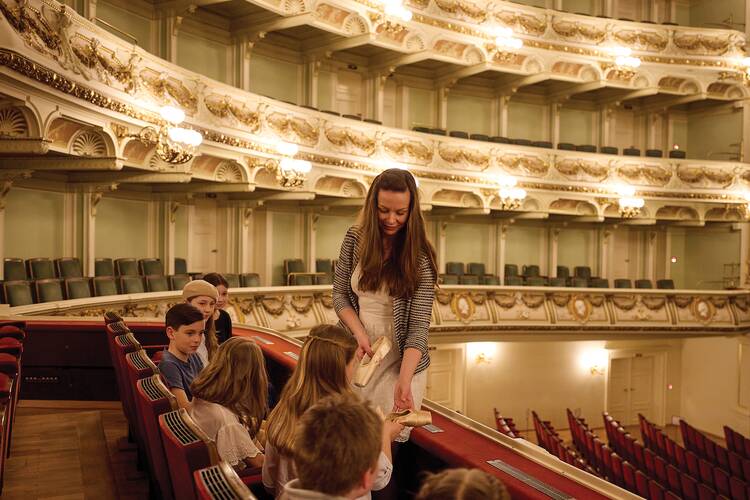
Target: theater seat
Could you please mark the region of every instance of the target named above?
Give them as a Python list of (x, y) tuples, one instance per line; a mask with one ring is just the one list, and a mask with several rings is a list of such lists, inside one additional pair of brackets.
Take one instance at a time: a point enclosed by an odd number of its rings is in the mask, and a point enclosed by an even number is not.
[(583, 145), (577, 145), (576, 148), (577, 151), (585, 152), (596, 153), (596, 146), (594, 145), (587, 144)]
[(686, 151), (684, 150), (670, 150), (669, 153), (669, 158), (680, 159), (685, 159), (686, 157)]
[(331, 285), (332, 283), (332, 279), (330, 275), (326, 274), (316, 274), (314, 277), (314, 281), (315, 285)]
[(240, 275), (240, 280), (242, 287), (260, 287), (260, 277), (258, 273), (245, 273)]
[(617, 155), (619, 151), (617, 147), (607, 146), (601, 146), (599, 149), (600, 153), (605, 154)]
[(518, 265), (514, 264), (505, 264), (504, 267), (504, 274), (506, 277), (513, 276), (518, 276), (519, 272)]
[(625, 279), (619, 278), (614, 280), (614, 287), (617, 288), (632, 288), (632, 283), (630, 279)]
[(145, 276), (146, 291), (151, 292), (158, 292), (169, 291), (170, 289), (167, 277), (160, 275), (151, 275), (149, 276)]
[(188, 274), (186, 259), (182, 258), (174, 258), (174, 274), (179, 275)]
[(97, 276), (92, 279), (92, 283), (94, 291), (94, 296), (104, 296), (117, 295), (118, 293), (116, 282), (114, 277), (108, 276)]
[(232, 273), (223, 273), (222, 275), (226, 280), (228, 282), (229, 288), (238, 288), (241, 286), (240, 282), (240, 278), (238, 274)]
[(27, 274), (31, 280), (35, 280), (55, 278), (54, 262), (48, 258), (34, 258), (26, 260)]
[(623, 155), (628, 156), (638, 156), (642, 155), (640, 149), (630, 147), (632, 148), (624, 148), (623, 151)]
[(95, 258), (95, 276), (115, 276), (114, 268), (114, 264), (112, 258)]
[(57, 279), (40, 279), (35, 282), (37, 300), (39, 303), (60, 301), (64, 300), (62, 284), (61, 280)]
[(506, 276), (504, 279), (504, 285), (509, 286), (522, 286), (524, 285), (524, 281), (522, 277), (520, 276)]
[(534, 147), (544, 148), (549, 149), (553, 149), (553, 143), (548, 141), (533, 141), (531, 145)]
[(439, 275), (441, 284), (448, 285), (457, 285), (459, 282), (458, 276), (453, 274), (441, 274)]
[(146, 276), (153, 275), (164, 276), (164, 268), (159, 258), (148, 258), (146, 259), (140, 259), (138, 263), (140, 274)]
[(491, 136), (490, 138), (490, 142), (497, 143), (505, 144), (509, 144), (511, 140), (506, 137), (498, 136)]
[(459, 276), (459, 284), (464, 285), (479, 285), (479, 276), (475, 275), (465, 274), (467, 275), (463, 275)]
[(532, 141), (528, 139), (516, 138), (510, 140), (512, 144), (526, 146), (532, 146)]
[(123, 294), (129, 294), (144, 293), (145, 291), (143, 280), (140, 276), (124, 275), (126, 276), (120, 276), (120, 287)]
[(192, 500), (197, 498), (196, 491), (193, 482), (193, 474), (196, 470), (219, 464), (219, 457), (214, 442), (202, 431), (189, 415), (184, 408), (159, 415), (158, 420), (162, 443), (168, 465), (175, 498), (182, 500)]
[(635, 288), (640, 289), (652, 289), (653, 287), (651, 280), (647, 279), (637, 279), (639, 280), (635, 280)]
[(412, 127), (412, 131), (424, 133), (430, 133), (430, 128), (428, 127), (418, 126), (414, 126), (416, 127)]
[(217, 465), (201, 469), (195, 471), (193, 477), (195, 485), (197, 498), (200, 500), (250, 500), (255, 498), (242, 480), (228, 463), (221, 461)]
[(0, 353), (4, 353), (9, 354), (13, 356), (18, 357), (23, 353), (23, 343), (19, 340), (15, 338), (11, 337), (0, 337)]
[(138, 267), (136, 259), (132, 258), (120, 258), (115, 260), (115, 268), (117, 276), (136, 276), (139, 274)]
[(663, 153), (662, 150), (654, 149), (648, 149), (644, 152), (646, 157), (661, 158), (663, 157)]
[(566, 143), (562, 142), (563, 143), (558, 143), (557, 148), (557, 149), (564, 150), (575, 151), (576, 147), (574, 144), (570, 143)]
[(538, 265), (524, 265), (522, 269), (522, 275), (525, 277), (536, 277), (540, 276), (540, 266)]
[(466, 132), (462, 131), (453, 131), (453, 130), (449, 132), (449, 137), (468, 139), (470, 135)]
[(500, 285), (499, 277), (495, 275), (487, 274), (485, 274), (482, 278), (481, 283), (485, 285), (496, 286)]
[(65, 295), (68, 300), (73, 299), (90, 298), (91, 296), (90, 278), (68, 278), (64, 280)]
[(659, 279), (661, 280), (657, 280), (656, 285), (657, 285), (657, 289), (673, 289), (675, 288), (674, 283), (672, 279)]
[(13, 281), (26, 280), (28, 279), (26, 270), (23, 259), (18, 258), (5, 258), (3, 263), (4, 269), (4, 279), (8, 281)]
[(183, 289), (186, 284), (191, 281), (190, 276), (186, 274), (177, 274), (168, 277), (169, 283), (169, 289), (174, 291), (178, 291)]
[(480, 276), (481, 277), (485, 275), (485, 265), (486, 264), (482, 263), (471, 262), (467, 264), (467, 274)]
[(78, 258), (60, 258), (55, 260), (55, 266), (59, 277), (63, 279), (74, 278), (79, 278), (83, 277), (81, 262)]
[[(158, 375), (151, 376), (137, 381), (135, 394), (137, 418), (141, 420), (143, 428), (145, 432), (147, 447), (150, 464), (157, 482), (162, 498), (183, 498), (172, 494), (172, 484), (169, 465), (165, 454), (159, 429), (159, 416), (177, 409), (177, 401)], [(192, 488), (192, 480), (188, 480), (187, 487)]]
[(564, 277), (550, 277), (548, 281), (549, 286), (558, 287), (565, 287), (566, 285), (566, 278)]
[(556, 274), (558, 278), (567, 278), (570, 276), (570, 272), (568, 267), (559, 265), (557, 266), (556, 267)]
[(455, 275), (460, 276), (464, 274), (464, 264), (461, 262), (446, 262), (446, 274), (451, 274)]
[(6, 302), (12, 307), (32, 304), (34, 303), (31, 285), (28, 281), (22, 280), (15, 280), (13, 281), (7, 281), (3, 282), (3, 289)]
[(490, 140), (489, 136), (485, 134), (471, 134), (469, 139), (473, 140), (487, 142)]
[(24, 330), (20, 327), (16, 325), (9, 324), (5, 324), (0, 327), (0, 338), (11, 337), (21, 341), (25, 340), (26, 335)]

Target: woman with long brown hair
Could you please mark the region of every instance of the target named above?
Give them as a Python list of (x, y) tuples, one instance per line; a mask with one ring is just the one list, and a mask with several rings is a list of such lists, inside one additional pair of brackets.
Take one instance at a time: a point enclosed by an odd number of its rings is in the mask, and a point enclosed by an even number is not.
[(189, 413), (203, 431), (216, 442), (217, 450), (221, 458), (239, 470), (249, 467), (262, 467), (264, 457), (253, 440), (260, 428), (261, 423), (267, 412), (267, 396), (268, 384), (263, 354), (259, 346), (252, 340), (241, 337), (233, 337), (222, 344), (218, 349), (212, 362), (196, 377), (191, 385), (191, 390), (193, 398)]
[[(428, 336), (437, 274), (434, 250), (427, 237), (416, 183), (409, 171), (389, 168), (375, 178), (370, 188), (356, 225), (349, 229), (342, 243), (333, 286), (333, 303), (341, 322), (356, 338), (361, 354), (373, 355), (372, 346), (380, 337), (390, 338), (393, 347), (381, 361), (367, 385), (361, 389), (361, 395), (370, 400), (385, 413), (406, 409), (420, 409), (426, 386), (426, 369), (429, 365)], [(409, 429), (405, 429), (396, 441), (407, 441)]]

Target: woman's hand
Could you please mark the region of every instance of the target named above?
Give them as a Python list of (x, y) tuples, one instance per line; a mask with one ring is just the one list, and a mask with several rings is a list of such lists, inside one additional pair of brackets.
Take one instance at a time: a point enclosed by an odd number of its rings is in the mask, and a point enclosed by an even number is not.
[(359, 333), (354, 335), (357, 342), (359, 346), (357, 350), (357, 357), (361, 360), (364, 356), (366, 354), (372, 357), (373, 353), (368, 335), (365, 333)]
[(383, 434), (383, 438), (385, 442), (389, 443), (395, 440), (404, 428), (403, 424), (387, 420), (384, 423)]
[(413, 400), (411, 386), (411, 380), (403, 380), (400, 376), (394, 388), (394, 407), (392, 411), (394, 412), (406, 409), (414, 409), (414, 405)]

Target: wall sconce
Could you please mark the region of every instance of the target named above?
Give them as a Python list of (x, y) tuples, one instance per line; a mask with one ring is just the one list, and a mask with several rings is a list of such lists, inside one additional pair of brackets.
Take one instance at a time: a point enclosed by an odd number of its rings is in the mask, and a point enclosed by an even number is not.
[(471, 342), (467, 344), (467, 351), (468, 359), (473, 361), (476, 365), (489, 364), (493, 361), (493, 354), (495, 353), (497, 346), (495, 342)]
[(581, 366), (592, 375), (605, 375), (606, 369), (609, 359), (608, 350), (601, 348), (594, 348), (592, 349), (587, 349), (582, 352), (580, 359)]
[(301, 187), (304, 183), (306, 179), (306, 174), (310, 172), (312, 168), (312, 164), (308, 161), (293, 158), (298, 153), (299, 149), (296, 144), (283, 142), (279, 142), (276, 146), (276, 151), (284, 157), (275, 164), (277, 179), (282, 186), (290, 188)]
[(619, 196), (618, 202), (620, 215), (624, 218), (632, 218), (640, 215), (642, 209), (646, 202), (641, 198), (635, 196), (635, 188), (625, 185), (616, 187), (616, 191)]
[(185, 115), (181, 109), (170, 106), (165, 106), (160, 109), (160, 114), (163, 120), (158, 129), (152, 126), (144, 127), (138, 134), (130, 137), (136, 137), (143, 143), (156, 146), (156, 153), (159, 158), (169, 164), (178, 165), (186, 163), (194, 157), (196, 149), (203, 141), (202, 135), (197, 131), (176, 126), (184, 121)]
[(405, 7), (403, 0), (382, 0), (382, 12), (371, 12), (370, 17), (371, 21), (380, 25), (385, 32), (396, 35), (407, 28), (401, 24), (411, 21), (413, 14), (409, 9)]
[(720, 80), (738, 80), (745, 84), (750, 83), (750, 57), (745, 57), (741, 58), (733, 57), (728, 59), (728, 65), (731, 70), (722, 72), (718, 75)]
[(629, 80), (635, 76), (636, 70), (641, 64), (641, 59), (637, 57), (632, 56), (632, 52), (631, 48), (618, 46), (610, 49), (610, 53), (614, 59), (614, 64), (605, 65), (613, 70), (619, 78), (625, 80)]
[(514, 177), (505, 175), (498, 176), (498, 182), (500, 186), (498, 193), (500, 200), (500, 205), (502, 210), (515, 210), (519, 208), (527, 195), (526, 191), (524, 189), (516, 187), (517, 181)]
[(522, 39), (515, 37), (512, 28), (503, 27), (501, 28), (496, 28), (494, 32), (495, 36), (495, 45), (498, 50), (517, 50), (523, 47), (524, 43)]

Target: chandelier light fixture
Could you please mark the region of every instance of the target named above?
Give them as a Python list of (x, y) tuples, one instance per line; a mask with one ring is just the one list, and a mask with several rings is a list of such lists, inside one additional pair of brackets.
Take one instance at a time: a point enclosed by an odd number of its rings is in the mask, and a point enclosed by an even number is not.
[(635, 187), (624, 185), (616, 188), (617, 193), (619, 196), (618, 202), (620, 215), (624, 218), (633, 218), (639, 215), (645, 203), (644, 199), (635, 196)]
[(387, 17), (399, 22), (410, 22), (414, 14), (409, 9), (405, 7), (403, 0), (383, 0), (383, 7), (384, 13)]
[(727, 59), (730, 70), (721, 72), (719, 76), (721, 80), (736, 80), (746, 84), (750, 83), (750, 57), (732, 57)]
[(514, 32), (511, 28), (503, 27), (499, 27), (494, 30), (496, 48), (499, 50), (517, 50), (524, 46), (523, 40), (514, 36)]
[(498, 192), (501, 210), (515, 210), (519, 208), (527, 195), (526, 191), (524, 189), (516, 187), (517, 181), (514, 177), (505, 175), (500, 175), (497, 180), (500, 185)]
[(614, 64), (608, 66), (615, 72), (616, 72), (617, 76), (623, 79), (628, 80), (635, 76), (637, 68), (639, 68), (641, 64), (641, 59), (632, 55), (632, 51), (629, 47), (616, 46), (609, 49), (611, 54), (614, 59)]
[(306, 175), (312, 170), (312, 165), (309, 161), (293, 158), (298, 153), (299, 149), (296, 144), (284, 142), (279, 142), (276, 146), (276, 150), (282, 157), (276, 165), (276, 177), (280, 184), (284, 187), (292, 188), (301, 187), (306, 179)]
[(158, 128), (151, 126), (144, 127), (140, 132), (132, 137), (136, 137), (145, 144), (154, 145), (157, 156), (165, 162), (174, 165), (184, 164), (192, 160), (198, 147), (203, 141), (202, 135), (197, 131), (177, 126), (185, 120), (185, 114), (181, 109), (171, 106), (164, 106), (159, 110), (162, 121)]

